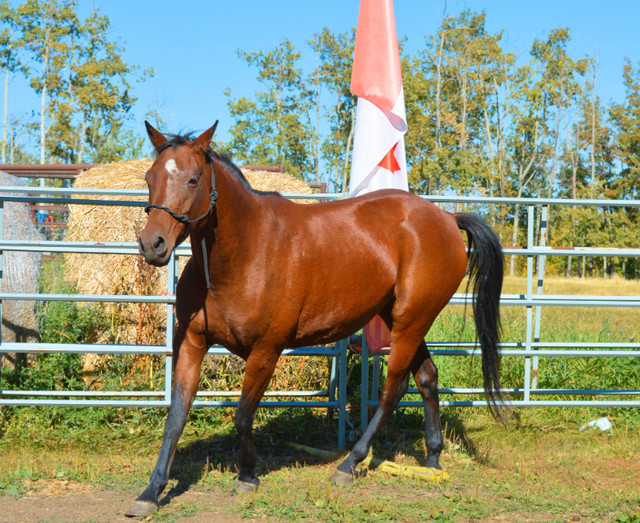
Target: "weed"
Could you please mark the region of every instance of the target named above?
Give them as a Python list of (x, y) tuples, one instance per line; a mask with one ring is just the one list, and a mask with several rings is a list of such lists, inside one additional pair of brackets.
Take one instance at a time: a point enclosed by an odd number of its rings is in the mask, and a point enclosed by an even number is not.
[(172, 523), (183, 518), (188, 518), (197, 514), (203, 509), (197, 502), (184, 502), (177, 504), (177, 507), (168, 506), (159, 511), (154, 513), (149, 519), (152, 521), (165, 522)]

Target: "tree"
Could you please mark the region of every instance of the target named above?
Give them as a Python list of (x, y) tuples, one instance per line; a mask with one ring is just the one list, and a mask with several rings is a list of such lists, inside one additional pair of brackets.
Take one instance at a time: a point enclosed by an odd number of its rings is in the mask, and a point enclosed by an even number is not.
[(68, 37), (78, 29), (78, 22), (73, 8), (75, 4), (70, 0), (26, 0), (26, 2), (18, 7), (17, 12), (27, 48), (31, 51), (33, 58), (40, 66), (39, 75), (31, 77), (31, 85), (41, 97), (40, 126), (40, 163), (46, 163), (46, 141), (48, 106), (49, 97), (54, 97), (65, 89), (65, 80), (61, 74), (68, 61), (70, 49)]
[[(559, 166), (561, 126), (566, 125), (569, 109), (573, 104), (579, 92), (578, 77), (584, 74), (589, 62), (585, 59), (575, 61), (568, 56), (566, 48), (570, 39), (569, 30), (564, 27), (551, 31), (545, 40), (535, 40), (530, 53), (531, 57), (529, 63), (519, 68), (515, 77), (515, 103), (512, 134), (510, 138), (511, 149), (510, 160), (514, 196), (521, 197), (526, 193), (541, 196), (545, 188), (549, 197), (555, 185), (555, 180)], [(517, 244), (519, 232), (520, 206), (516, 204), (514, 210), (512, 237), (512, 245)], [(511, 256), (510, 274), (514, 274), (515, 257)]]
[(122, 60), (120, 47), (108, 39), (109, 19), (96, 10), (80, 25), (72, 50), (73, 58), (69, 65), (68, 90), (53, 101), (52, 110), (57, 117), (50, 131), (49, 140), (52, 154), (62, 160), (82, 163), (88, 155), (93, 162), (113, 161), (115, 151), (126, 152), (126, 142), (120, 146), (115, 144), (120, 140), (139, 142), (139, 138), (133, 138), (130, 132), (124, 132), (123, 124), (136, 99), (130, 95), (131, 88), (129, 80), (137, 71), (137, 67), (131, 67)]
[(10, 77), (17, 72), (27, 72), (19, 57), (19, 52), (23, 42), (20, 37), (20, 29), (16, 12), (9, 6), (8, 2), (5, 1), (0, 3), (0, 24), (4, 26), (0, 34), (0, 66), (5, 72), (4, 105), (3, 137), (2, 142), (2, 163), (6, 163), (6, 159), (8, 128), (8, 110), (9, 106), (8, 99)]
[(41, 163), (51, 160), (62, 162), (92, 162), (113, 161), (139, 154), (141, 138), (124, 126), (136, 99), (131, 93), (131, 80), (142, 80), (154, 71), (142, 71), (124, 62), (121, 47), (109, 38), (110, 24), (108, 18), (95, 9), (83, 22), (76, 17), (76, 0), (26, 0), (13, 10), (6, 2), (0, 3), (0, 63), (5, 71), (5, 110), (3, 160), (6, 161), (8, 105), (7, 101), (9, 77), (16, 72), (23, 72), (32, 87), (40, 96), (39, 127), (39, 157)]
[[(454, 190), (462, 194), (472, 192), (495, 192), (495, 182), (493, 159), (493, 143), (496, 117), (500, 114), (495, 106), (495, 87), (501, 85), (504, 79), (505, 64), (513, 60), (512, 56), (504, 52), (501, 45), (502, 33), (490, 34), (485, 29), (486, 15), (467, 10), (455, 17), (445, 18), (437, 34), (427, 38), (427, 48), (413, 61), (407, 60), (411, 73), (408, 77), (406, 93), (410, 131), (407, 135), (408, 149), (419, 156), (412, 170), (418, 167), (419, 173), (412, 174), (413, 184), (420, 184), (419, 177), (427, 177), (426, 188), (429, 192)], [(417, 134), (412, 130), (417, 122)], [(425, 156), (424, 150), (431, 151)], [(431, 144), (429, 134), (433, 136)]]
[(346, 191), (348, 185), (349, 165), (353, 135), (354, 113), (357, 99), (350, 91), (350, 86), (355, 37), (354, 31), (335, 34), (325, 27), (320, 33), (316, 33), (309, 43), (317, 57), (317, 67), (311, 78), (329, 92), (332, 98), (325, 115), (329, 120), (329, 132), (322, 145), (322, 157), (333, 181), (336, 190)]
[(228, 106), (231, 114), (236, 120), (236, 124), (229, 130), (233, 140), (226, 145), (231, 152), (246, 162), (252, 162), (284, 165), (290, 173), (301, 178), (309, 176), (313, 169), (313, 143), (314, 129), (311, 123), (310, 110), (313, 106), (314, 93), (308, 89), (303, 79), (302, 70), (297, 66), (301, 54), (296, 51), (290, 41), (285, 41), (269, 52), (262, 51), (250, 53), (238, 51), (238, 56), (249, 64), (258, 68), (258, 81), (265, 86), (266, 90), (255, 94), (255, 102), (246, 98), (233, 99), (229, 90), (224, 93), (229, 97)]
[(609, 114), (615, 126), (617, 147), (615, 152), (618, 160), (622, 163), (622, 168), (618, 176), (618, 183), (624, 197), (638, 199), (640, 192), (640, 69), (634, 69), (629, 59), (627, 59), (623, 71), (623, 79), (626, 91), (625, 101), (621, 104), (613, 104)]

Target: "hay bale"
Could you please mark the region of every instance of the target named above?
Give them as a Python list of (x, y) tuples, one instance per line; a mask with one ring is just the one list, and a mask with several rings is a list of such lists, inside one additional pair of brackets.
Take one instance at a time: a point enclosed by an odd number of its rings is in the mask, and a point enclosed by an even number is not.
[[(76, 285), (81, 294), (131, 294), (154, 295), (166, 293), (167, 285), (167, 268), (156, 268), (146, 264), (140, 256), (67, 254), (65, 266), (65, 279)], [(147, 220), (142, 207), (125, 207), (82, 205), (71, 205), (66, 239), (70, 241), (92, 241), (96, 242), (135, 241)], [(141, 304), (111, 304), (106, 309), (115, 316), (116, 343), (165, 343), (164, 332), (166, 321), (166, 309), (163, 305)], [(84, 172), (77, 177), (74, 186), (78, 188), (113, 189), (146, 189), (144, 175), (152, 164), (152, 160), (142, 159), (99, 166)], [(311, 189), (302, 181), (287, 174), (244, 170), (244, 174), (254, 189), (283, 192), (312, 193)], [(105, 196), (104, 199), (118, 200), (135, 198), (124, 198), (120, 196)], [(187, 262), (187, 257), (181, 257), (180, 269)]]
[[(38, 278), (41, 261), (41, 252), (6, 251), (2, 255), (3, 266), (1, 288), (3, 292), (18, 293), (36, 293), (38, 289)], [(5, 300), (2, 304), (2, 342), (36, 342), (40, 336), (35, 309), (36, 301), (27, 301)], [(4, 207), (3, 238), (9, 240), (40, 241), (44, 239), (31, 220), (27, 202), (5, 202)], [(26, 183), (15, 176), (0, 171), (0, 185), (9, 186), (26, 187)], [(26, 354), (8, 354), (3, 358), (3, 362), (11, 367), (26, 361)], [(24, 192), (19, 196), (27, 196)]]
[[(262, 191), (276, 191), (282, 193), (292, 193), (311, 194), (312, 191), (306, 182), (285, 173), (277, 173), (259, 170), (243, 170), (243, 173), (253, 188)], [(300, 199), (293, 202), (306, 204), (315, 203), (315, 200), (309, 199)]]
[[(70, 253), (65, 255), (65, 280), (75, 285), (81, 294), (153, 294), (160, 293), (163, 275), (166, 290), (166, 270), (158, 270), (148, 265), (137, 255), (129, 256), (110, 254), (92, 254)], [(66, 237), (68, 241), (115, 242), (134, 242), (147, 220), (142, 207), (107, 206), (74, 204), (70, 206)], [(142, 304), (104, 304), (103, 308), (112, 316), (115, 332), (103, 335), (98, 342), (112, 341), (123, 343), (163, 343), (157, 328), (148, 333), (146, 329), (161, 317), (161, 306)], [(151, 164), (150, 160), (144, 159), (98, 166), (82, 173), (75, 179), (74, 188), (125, 189), (146, 189), (144, 176)], [(138, 200), (140, 197), (102, 196), (103, 200)], [(93, 196), (79, 196), (86, 199), (93, 199)]]

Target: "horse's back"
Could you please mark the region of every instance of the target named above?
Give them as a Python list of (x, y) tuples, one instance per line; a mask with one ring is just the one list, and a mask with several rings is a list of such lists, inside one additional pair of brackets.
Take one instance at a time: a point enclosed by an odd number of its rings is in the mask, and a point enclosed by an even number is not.
[[(464, 250), (464, 243), (454, 216), (425, 199), (404, 191), (390, 189), (377, 191), (358, 197), (312, 205), (296, 205), (297, 211), (291, 220), (292, 230), (303, 230), (306, 241), (301, 243), (319, 245), (323, 251), (342, 250), (340, 244), (347, 245), (349, 251), (357, 251), (361, 257), (365, 254), (375, 259), (383, 255), (393, 259), (397, 267), (415, 257), (423, 257), (423, 263), (450, 263), (450, 258), (460, 258)], [(463, 261), (466, 265), (466, 253)]]

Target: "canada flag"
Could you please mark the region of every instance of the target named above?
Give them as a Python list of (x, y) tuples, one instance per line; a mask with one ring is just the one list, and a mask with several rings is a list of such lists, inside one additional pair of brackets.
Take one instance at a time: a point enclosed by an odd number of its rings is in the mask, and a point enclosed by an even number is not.
[[(351, 92), (358, 97), (356, 113), (349, 196), (355, 196), (381, 189), (394, 188), (408, 191), (404, 138), (407, 128), (399, 54), (392, 0), (361, 0), (357, 28), (351, 84)], [(389, 346), (391, 339), (389, 330), (380, 317), (376, 316), (364, 329), (369, 350), (373, 352)]]
[(355, 126), (349, 195), (354, 196), (380, 189), (393, 188), (408, 190), (404, 138), (407, 128), (399, 54), (392, 0), (362, 0), (360, 5), (351, 82), (351, 91), (358, 99), (356, 110)]

